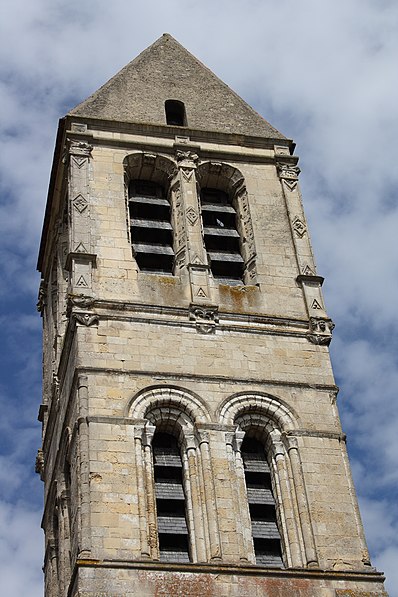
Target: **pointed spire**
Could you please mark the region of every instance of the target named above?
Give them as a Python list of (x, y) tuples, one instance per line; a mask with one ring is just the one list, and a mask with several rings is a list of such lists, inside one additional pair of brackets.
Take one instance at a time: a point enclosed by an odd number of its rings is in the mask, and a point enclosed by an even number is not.
[(156, 125), (166, 125), (165, 103), (168, 99), (184, 103), (187, 128), (281, 139), (285, 138), (205, 66), (182, 46), (170, 34), (165, 33), (155, 42), (87, 99), (70, 111), (68, 115), (126, 122), (146, 123)]

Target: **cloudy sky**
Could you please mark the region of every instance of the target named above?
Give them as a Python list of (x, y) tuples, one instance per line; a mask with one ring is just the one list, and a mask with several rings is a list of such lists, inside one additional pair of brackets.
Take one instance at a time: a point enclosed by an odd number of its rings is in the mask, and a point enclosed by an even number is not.
[(331, 348), (336, 379), (340, 387), (339, 403), (373, 563), (388, 574), (390, 597), (398, 597), (398, 366), (397, 203), (398, 169), (394, 152), (398, 137), (398, 3), (394, 0), (157, 0), (145, 3), (132, 0), (3, 0), (0, 10), (0, 139), (2, 147), (0, 154), (0, 320), (2, 331), (0, 370), (0, 575), (3, 594), (9, 597), (42, 596), (42, 533), (40, 529), (42, 485), (32, 469), (41, 434), (36, 418), (41, 396), (40, 319), (35, 309), (39, 278), (35, 272), (37, 253), (58, 118), (90, 94), (165, 31), (172, 34), (286, 136), (294, 138), (300, 158), (302, 189), (319, 271), (326, 278), (324, 289), (329, 313), (337, 324)]

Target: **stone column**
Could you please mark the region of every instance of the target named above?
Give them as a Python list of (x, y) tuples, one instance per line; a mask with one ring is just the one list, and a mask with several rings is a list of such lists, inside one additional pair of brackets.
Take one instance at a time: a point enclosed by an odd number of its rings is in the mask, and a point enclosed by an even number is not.
[(314, 537), (312, 528), (307, 495), (305, 487), (303, 473), (298, 449), (297, 440), (295, 437), (288, 436), (288, 452), (293, 475), (293, 479), (301, 528), (304, 544), (307, 567), (319, 567)]
[(145, 466), (143, 456), (143, 451), (142, 442), (144, 431), (144, 425), (134, 427), (134, 442), (135, 466), (137, 478), (138, 502), (139, 524), (139, 528), (141, 551), (141, 558), (152, 558), (149, 542), (147, 520), (147, 513), (145, 487)]
[(146, 423), (142, 438), (145, 482), (146, 512), (148, 533), (148, 540), (151, 557), (153, 559), (159, 559), (158, 538), (156, 510), (156, 502), (154, 478), (154, 467), (152, 449), (152, 441), (156, 428), (155, 426)]
[(178, 167), (178, 191), (177, 202), (179, 206), (177, 210), (179, 221), (176, 226), (177, 234), (179, 229), (184, 229), (186, 241), (185, 258), (185, 265), (188, 272), (192, 304), (205, 305), (211, 302), (209, 282), (209, 268), (206, 251), (204, 246), (200, 213), (200, 206), (197, 193), (196, 168), (199, 158), (197, 154), (187, 147), (181, 148), (176, 147), (176, 156)]
[(198, 562), (203, 562), (207, 561), (206, 552), (203, 507), (200, 491), (200, 481), (198, 475), (198, 467), (195, 438), (193, 433), (184, 432), (184, 436), (186, 445), (183, 455), (184, 481), (184, 487), (186, 496), (188, 520), (190, 533), (189, 532), (192, 549), (192, 560)]
[(70, 551), (70, 534), (69, 511), (68, 501), (70, 498), (69, 491), (63, 490), (58, 498), (58, 509), (59, 531), (59, 551), (58, 555), (59, 571), (59, 582), (61, 589), (61, 594), (64, 595), (69, 583), (71, 570)]
[(332, 331), (334, 326), (326, 313), (321, 290), (323, 280), (321, 276), (316, 275), (316, 269), (299, 188), (298, 181), (300, 170), (297, 164), (298, 158), (289, 154), (288, 147), (274, 146), (276, 165), (281, 184), (287, 212), (291, 228), (291, 232), (296, 256), (298, 271), (297, 282), (301, 285), (306, 308), (310, 322), (310, 328), (308, 336), (308, 340), (316, 344), (326, 344), (330, 343)]
[(286, 453), (283, 445), (281, 441), (273, 441), (271, 447), (273, 459), (275, 484), (277, 491), (277, 504), (279, 504), (279, 513), (281, 521), (287, 558), (287, 563), (289, 567), (303, 567), (303, 560), (301, 554), (299, 535), (293, 502), (288, 472), (286, 462)]
[(88, 415), (88, 376), (79, 374), (77, 382), (78, 402), (79, 419), (78, 450), (78, 456), (80, 475), (80, 510), (79, 539), (78, 556), (81, 558), (89, 557), (91, 550), (91, 530), (90, 501), (90, 490), (89, 465), (90, 461)]
[(245, 480), (243, 463), (241, 455), (241, 446), (244, 436), (244, 432), (237, 430), (236, 432), (226, 432), (226, 444), (229, 469), (230, 484), (233, 497), (234, 510), (238, 540), (239, 559), (244, 563), (249, 561), (254, 564), (255, 560), (251, 535), (251, 524)]
[(69, 293), (73, 296), (80, 295), (92, 296), (93, 292), (92, 285), (92, 269), (95, 264), (96, 257), (93, 253), (92, 246), (89, 196), (89, 159), (91, 155), (92, 147), (88, 143), (70, 140), (69, 145), (69, 243), (66, 267), (70, 273)]
[(211, 463), (211, 458), (209, 444), (209, 436), (208, 432), (201, 431), (200, 436), (200, 448), (204, 487), (204, 495), (206, 503), (207, 519), (209, 534), (210, 560), (218, 560), (222, 559), (221, 541), (219, 532), (217, 506), (215, 493), (213, 473)]

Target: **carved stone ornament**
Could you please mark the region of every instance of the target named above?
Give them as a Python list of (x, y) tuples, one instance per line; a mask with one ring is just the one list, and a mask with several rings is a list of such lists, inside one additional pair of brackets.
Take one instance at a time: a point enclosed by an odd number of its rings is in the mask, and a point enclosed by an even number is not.
[(72, 203), (75, 209), (80, 213), (84, 212), (88, 206), (88, 201), (79, 193), (72, 201)]
[(315, 310), (322, 310), (322, 307), (320, 303), (315, 299), (314, 299), (311, 304), (311, 308)]
[(38, 295), (38, 301), (36, 306), (38, 312), (42, 313), (44, 309), (44, 307), (46, 303), (46, 286), (44, 280), (41, 280)]
[(86, 158), (91, 156), (91, 151), (92, 153), (93, 146), (85, 142), (77, 141), (70, 141), (69, 147), (69, 151), (70, 155), (74, 156), (78, 156)]
[(93, 305), (95, 301), (94, 297), (81, 294), (68, 294), (68, 308), (74, 306), (78, 307), (82, 309), (90, 309)]
[(275, 145), (274, 147), (274, 151), (276, 155), (290, 155), (290, 151), (288, 146), (283, 145)]
[(292, 226), (294, 231), (299, 238), (303, 238), (303, 237), (306, 233), (307, 230), (305, 224), (299, 217), (300, 216), (296, 216), (293, 220), (292, 222)]
[(300, 171), (300, 168), (296, 165), (288, 163), (281, 162), (277, 162), (277, 168), (278, 174), (281, 179), (286, 179), (293, 180), (297, 181)]
[(317, 345), (329, 345), (332, 338), (332, 333), (335, 326), (331, 319), (327, 319), (314, 317), (310, 317), (310, 332), (307, 337), (310, 342)]
[(38, 449), (35, 464), (35, 472), (39, 474), (42, 481), (44, 481), (44, 456), (43, 451), (42, 449)]
[(192, 226), (196, 223), (198, 219), (198, 215), (195, 209), (191, 206), (187, 208), (186, 212), (186, 216), (188, 221)]
[(307, 263), (306, 265), (302, 267), (302, 275), (309, 276), (314, 276), (315, 274), (315, 273)]
[(97, 314), (91, 313), (78, 313), (74, 312), (73, 316), (77, 322), (88, 327), (95, 324), (98, 324), (99, 320), (99, 316)]
[(195, 153), (191, 151), (185, 151), (177, 150), (176, 154), (176, 158), (178, 163), (183, 162), (191, 162), (196, 166), (199, 160), (199, 156)]
[(218, 322), (218, 307), (190, 305), (190, 320), (194, 322), (198, 333), (210, 334), (215, 332), (216, 325)]

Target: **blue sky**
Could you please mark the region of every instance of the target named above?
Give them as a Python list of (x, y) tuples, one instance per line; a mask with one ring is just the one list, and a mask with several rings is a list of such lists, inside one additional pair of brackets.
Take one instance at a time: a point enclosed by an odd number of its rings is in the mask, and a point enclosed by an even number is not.
[(301, 170), (301, 185), (319, 272), (326, 278), (324, 286), (327, 308), (336, 325), (331, 350), (336, 379), (341, 388), (338, 400), (373, 563), (387, 574), (390, 597), (398, 597), (398, 361), (398, 265), (396, 243), (398, 227), (396, 144), (398, 136), (398, 4), (392, 0), (311, 0), (274, 2), (270, 0), (153, 0), (151, 4), (126, 0), (70, 0), (67, 4), (58, 0), (4, 0), (0, 9), (0, 43), (2, 59), (0, 66), (0, 319), (2, 330), (0, 370), (0, 573), (3, 593), (9, 597), (42, 596), (41, 483), (33, 471), (35, 454), (40, 442), (40, 428), (36, 420), (40, 398), (41, 356), (40, 320), (35, 308), (39, 280), (35, 268), (58, 117), (89, 95), (165, 31), (171, 33), (285, 135), (296, 140)]

